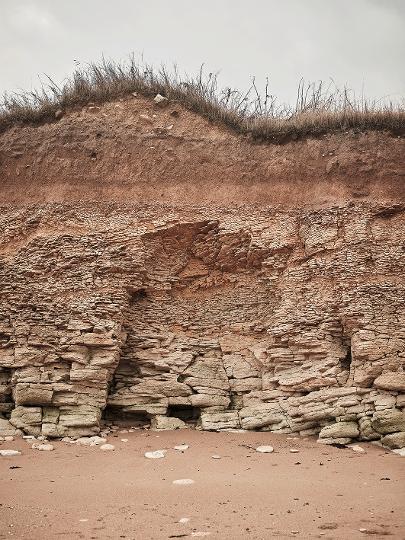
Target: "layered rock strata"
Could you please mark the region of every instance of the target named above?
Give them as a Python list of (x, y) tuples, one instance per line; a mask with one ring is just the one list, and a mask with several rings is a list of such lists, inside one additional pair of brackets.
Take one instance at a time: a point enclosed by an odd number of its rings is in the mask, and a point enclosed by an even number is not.
[(153, 419), (158, 426), (162, 416), (196, 420), (203, 430), (248, 429), (318, 435), (322, 441), (346, 443), (355, 440), (380, 440), (392, 449), (405, 446), (405, 205), (359, 202), (315, 210), (253, 205), (221, 208), (197, 205), (119, 204), (98, 202), (3, 206), (0, 215), (0, 434), (21, 430), (27, 434), (56, 437), (98, 434), (102, 416)]

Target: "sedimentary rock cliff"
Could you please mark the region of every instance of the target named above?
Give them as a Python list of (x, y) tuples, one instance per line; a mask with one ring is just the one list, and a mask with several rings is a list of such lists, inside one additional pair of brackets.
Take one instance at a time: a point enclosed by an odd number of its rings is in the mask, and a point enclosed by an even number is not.
[(0, 136), (0, 172), (3, 200), (0, 216), (0, 429), (57, 437), (98, 433), (102, 416), (151, 418), (158, 423), (165, 416), (193, 419), (204, 429), (256, 429), (317, 435), (327, 442), (381, 439), (388, 447), (405, 447), (405, 224), (404, 169), (405, 141), (385, 134), (346, 134), (290, 143), (284, 146), (256, 145), (212, 125), (171, 103), (164, 111), (143, 98), (73, 111), (53, 125), (13, 128)]

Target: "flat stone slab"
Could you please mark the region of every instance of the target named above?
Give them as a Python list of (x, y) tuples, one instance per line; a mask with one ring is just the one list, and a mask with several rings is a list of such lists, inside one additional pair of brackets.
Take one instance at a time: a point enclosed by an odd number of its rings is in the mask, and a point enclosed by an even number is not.
[(21, 452), (16, 450), (8, 449), (3, 449), (5, 450), (0, 450), (0, 456), (4, 456), (5, 457), (10, 456), (14, 456), (21, 455)]
[(195, 481), (191, 479), (177, 479), (179, 480), (174, 480), (172, 483), (176, 485), (190, 485), (195, 483)]
[(263, 446), (259, 446), (256, 448), (256, 452), (263, 453), (270, 453), (274, 452), (274, 448), (272, 446), (268, 446), (262, 445)]
[(165, 457), (166, 451), (167, 450), (157, 450), (155, 451), (150, 451), (145, 453), (144, 456), (149, 459), (160, 459)]

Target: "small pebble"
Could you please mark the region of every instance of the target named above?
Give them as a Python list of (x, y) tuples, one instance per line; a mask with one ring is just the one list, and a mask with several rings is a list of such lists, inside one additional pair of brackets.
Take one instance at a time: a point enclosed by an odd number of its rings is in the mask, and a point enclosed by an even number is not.
[(166, 450), (157, 450), (155, 451), (150, 451), (145, 453), (144, 456), (149, 459), (157, 459), (164, 458), (166, 453)]
[(365, 453), (365, 452), (364, 448), (359, 445), (353, 445), (349, 447), (353, 450), (351, 451), (353, 451), (357, 453)]
[(272, 453), (274, 450), (275, 449), (271, 446), (260, 446), (256, 448), (256, 451), (260, 453)]
[(115, 450), (115, 446), (111, 444), (104, 444), (100, 446), (100, 450), (107, 451), (113, 451)]
[(178, 479), (173, 481), (173, 484), (178, 485), (189, 485), (194, 483), (194, 480), (190, 479)]
[(216, 454), (215, 454), (211, 456), (213, 460), (214, 459), (221, 459), (221, 456)]
[(125, 439), (121, 439), (121, 442), (125, 442), (124, 443), (128, 442), (128, 439), (124, 438)]
[(184, 524), (189, 522), (190, 520), (190, 518), (186, 517), (181, 518), (179, 519), (179, 523), (180, 523)]
[(5, 441), (9, 442), (14, 441), (14, 437), (12, 436), (5, 436), (4, 438), (4, 442)]
[(299, 450), (295, 448), (290, 448), (290, 453), (299, 453)]
[(174, 446), (174, 449), (180, 451), (184, 451), (188, 449), (189, 447), (189, 445), (184, 444), (180, 445)]

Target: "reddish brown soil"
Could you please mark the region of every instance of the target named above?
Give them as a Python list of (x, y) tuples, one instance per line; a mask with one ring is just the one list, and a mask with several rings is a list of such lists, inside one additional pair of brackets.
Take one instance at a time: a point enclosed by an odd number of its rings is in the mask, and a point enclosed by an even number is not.
[(36, 127), (15, 127), (0, 135), (0, 176), (2, 203), (25, 203), (86, 200), (191, 204), (208, 203), (222, 205), (252, 203), (291, 206), (319, 206), (344, 203), (350, 200), (396, 201), (405, 199), (405, 139), (381, 133), (358, 134), (351, 132), (283, 144), (256, 144), (181, 108), (175, 101), (162, 109), (153, 105), (151, 99), (131, 98), (97, 107), (85, 107), (72, 111), (57, 122)]
[[(352, 450), (321, 446), (312, 439), (291, 440), (287, 437), (270, 433), (212, 433), (184, 430), (173, 432), (136, 432), (108, 438), (116, 447), (115, 452), (103, 452), (97, 447), (90, 448), (56, 442), (54, 452), (39, 452), (22, 440), (2, 444), (2, 448), (18, 448), (24, 452), (21, 456), (0, 458), (1, 491), (0, 500), (0, 538), (43, 540), (59, 538), (110, 539), (162, 539), (200, 536), (195, 533), (210, 533), (212, 539), (242, 539), (293, 538), (360, 539), (365, 537), (405, 539), (405, 470), (403, 458), (371, 444), (362, 443), (366, 454), (356, 454)], [(165, 459), (149, 460), (144, 457), (144, 451), (169, 448)], [(261, 444), (272, 444), (276, 451), (272, 454), (259, 454), (250, 448)], [(192, 485), (173, 485), (172, 480), (189, 477), (196, 482)], [(171, 449), (175, 444), (188, 443), (191, 447), (183, 453)], [(184, 516), (191, 519), (186, 525), (178, 522)], [(299, 453), (289, 453), (291, 447), (299, 448)], [(212, 454), (219, 454), (222, 459), (212, 459)], [(129, 438), (126, 444), (120, 438)]]

